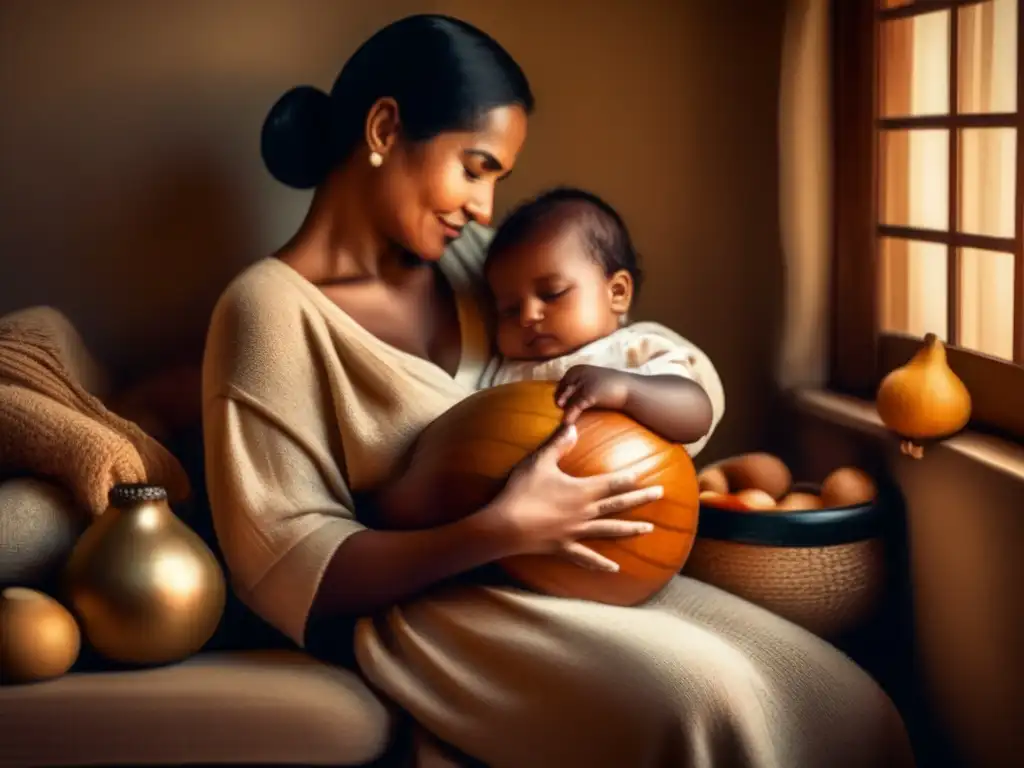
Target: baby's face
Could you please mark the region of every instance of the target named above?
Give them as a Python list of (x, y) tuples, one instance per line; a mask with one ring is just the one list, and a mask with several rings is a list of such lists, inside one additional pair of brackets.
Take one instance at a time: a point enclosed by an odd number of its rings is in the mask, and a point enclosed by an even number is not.
[(552, 231), (541, 231), (499, 254), (487, 268), (487, 279), (495, 300), (498, 323), (496, 340), (500, 353), (507, 358), (521, 360), (544, 360), (565, 355), (615, 331), (628, 307), (632, 286), (625, 272), (608, 277), (602, 268), (586, 251), (574, 227), (560, 227)]

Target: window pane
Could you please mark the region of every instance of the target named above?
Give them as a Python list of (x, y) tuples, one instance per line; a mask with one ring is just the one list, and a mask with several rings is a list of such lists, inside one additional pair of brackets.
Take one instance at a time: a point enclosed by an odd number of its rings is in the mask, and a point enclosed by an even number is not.
[(1017, 26), (1018, 0), (988, 0), (984, 2), (969, 5), (959, 9), (959, 56), (958, 91), (959, 111), (966, 113), (1013, 112), (1017, 110)]
[(1014, 254), (973, 249), (961, 249), (960, 254), (960, 334), (959, 345), (993, 356), (1009, 360), (1013, 358), (1014, 286)]
[(1010, 128), (963, 129), (960, 134), (960, 176), (959, 227), (963, 232), (998, 237), (1014, 237), (1015, 226), (1016, 129)]
[(879, 242), (880, 274), (880, 326), (883, 331), (922, 336), (930, 332), (945, 341), (947, 336), (947, 246), (940, 244), (881, 237)]
[(949, 230), (949, 131), (944, 129), (885, 131), (880, 136), (879, 210), (881, 224), (939, 230)]
[(882, 23), (880, 38), (880, 113), (882, 117), (892, 117), (949, 114), (950, 11), (940, 11), (902, 19), (889, 20)]

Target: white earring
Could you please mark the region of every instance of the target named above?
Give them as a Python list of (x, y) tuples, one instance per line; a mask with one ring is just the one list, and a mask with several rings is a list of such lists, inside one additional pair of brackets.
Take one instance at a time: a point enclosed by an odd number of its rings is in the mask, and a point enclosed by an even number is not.
[(379, 153), (373, 150), (369, 157), (369, 161), (371, 165), (376, 168), (380, 168), (383, 163), (384, 157)]

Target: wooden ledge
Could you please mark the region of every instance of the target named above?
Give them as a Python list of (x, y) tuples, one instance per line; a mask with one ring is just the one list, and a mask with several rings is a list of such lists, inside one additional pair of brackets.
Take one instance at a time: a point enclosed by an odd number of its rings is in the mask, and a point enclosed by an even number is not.
[[(796, 408), (801, 412), (819, 417), (830, 422), (882, 438), (894, 439), (882, 423), (872, 401), (852, 397), (816, 388), (802, 388), (791, 391), (791, 398)], [(1024, 483), (1024, 445), (1001, 438), (970, 431), (966, 431), (928, 450), (947, 450), (967, 459), (984, 465)]]

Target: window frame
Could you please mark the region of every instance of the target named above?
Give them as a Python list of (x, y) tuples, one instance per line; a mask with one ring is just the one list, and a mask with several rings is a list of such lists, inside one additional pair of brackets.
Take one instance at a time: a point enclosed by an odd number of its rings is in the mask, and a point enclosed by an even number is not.
[[(1014, 363), (948, 344), (947, 355), (950, 366), (963, 381), (973, 397), (971, 428), (1024, 442), (1024, 186), (1024, 0), (1018, 10), (1017, 80), (1019, 101), (1012, 121), (1003, 116), (956, 115), (958, 8), (986, 0), (926, 0), (882, 11), (878, 0), (831, 0), (832, 86), (832, 196), (833, 200), (831, 294), (832, 321), (830, 330), (828, 387), (838, 392), (873, 400), (884, 375), (908, 361), (923, 342), (919, 337), (882, 332), (879, 326), (878, 237), (892, 235), (964, 247), (977, 247), (1013, 252), (1015, 265), (1014, 298)], [(878, 55), (881, 21), (948, 9), (952, 14), (950, 47), (951, 115), (882, 121), (890, 127), (1013, 127), (1017, 129), (1016, 162), (1015, 236), (1012, 240), (956, 234), (959, 167), (951, 165), (951, 230), (938, 236), (902, 227), (880, 226), (878, 176), (880, 122), (878, 115), (879, 73)], [(959, 313), (957, 259), (949, 263), (949, 303)], [(956, 133), (952, 134), (950, 158), (958, 164)]]

